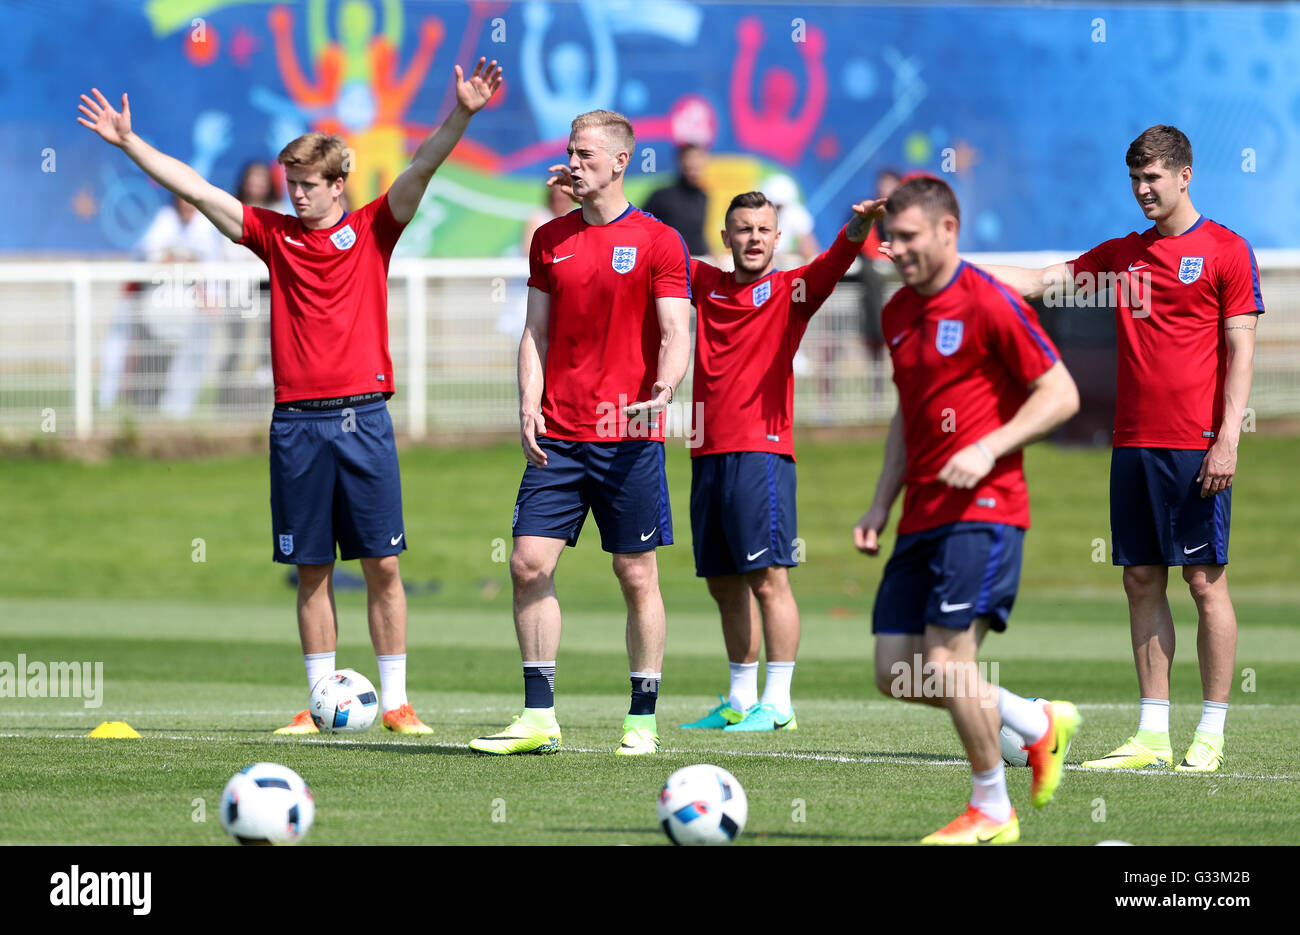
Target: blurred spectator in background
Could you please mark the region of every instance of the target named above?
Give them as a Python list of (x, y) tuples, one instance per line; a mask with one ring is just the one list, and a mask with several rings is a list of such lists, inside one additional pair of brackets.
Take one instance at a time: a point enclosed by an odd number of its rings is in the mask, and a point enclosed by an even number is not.
[[(208, 342), (205, 331), (211, 329), (198, 309), (184, 307), (191, 297), (202, 297), (201, 282), (194, 288), (178, 288), (178, 284), (194, 283), (182, 270), (178, 278), (169, 271), (160, 272), (151, 283), (130, 284), (114, 315), (102, 347), (99, 400), (101, 410), (116, 405), (129, 355), (147, 366), (135, 368), (146, 373), (162, 370), (161, 364), (170, 358), (166, 382), (158, 405), (165, 414), (178, 418), (187, 415), (196, 401)], [(223, 236), (193, 205), (176, 196), (158, 211), (133, 252), (135, 258), (156, 263), (197, 263), (223, 259)], [(158, 353), (157, 341), (175, 345), (169, 354)]]
[[(883, 361), (885, 345), (881, 325), (881, 320), (886, 282), (884, 274), (892, 269), (892, 263), (879, 252), (880, 244), (889, 240), (883, 217), (873, 226), (861, 250), (860, 279), (862, 286), (860, 302), (860, 329), (867, 356), (871, 362), (869, 384), (871, 397), (878, 400), (884, 392)], [(900, 183), (901, 176), (896, 170), (885, 168), (876, 175), (875, 198), (888, 198)]]
[[(253, 309), (230, 312), (226, 325), (229, 346), (220, 366), (221, 382), (218, 400), (223, 407), (249, 407), (261, 402), (273, 403), (273, 383), (270, 362), (270, 286), (268, 273), (254, 288), (233, 290), (240, 297), (252, 297), (255, 304)], [(254, 160), (248, 162), (241, 168), (234, 195), (242, 203), (283, 213), (290, 213), (293, 209), (284, 202), (276, 179), (267, 163)], [(229, 262), (247, 263), (251, 260), (248, 249), (222, 237), (223, 259)], [(254, 348), (246, 352), (246, 337), (251, 330), (256, 339)], [(254, 257), (253, 261), (264, 268), (264, 264)], [(247, 326), (250, 321), (255, 323), (251, 329)]]
[(783, 252), (793, 252), (798, 255), (800, 264), (807, 264), (821, 252), (814, 230), (814, 219), (802, 202), (796, 182), (788, 175), (780, 174), (767, 178), (760, 189), (770, 202), (778, 208), (778, 226), (782, 235)]
[(707, 163), (707, 152), (696, 144), (684, 144), (677, 149), (678, 177), (674, 183), (651, 193), (643, 207), (644, 211), (676, 230), (682, 235), (691, 256), (698, 257), (709, 256), (709, 250), (705, 230), (708, 196), (703, 187), (704, 174)]

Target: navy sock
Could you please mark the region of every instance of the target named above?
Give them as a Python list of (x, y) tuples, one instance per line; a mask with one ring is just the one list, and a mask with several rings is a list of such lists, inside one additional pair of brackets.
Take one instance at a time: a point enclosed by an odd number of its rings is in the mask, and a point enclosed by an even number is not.
[(525, 708), (554, 708), (554, 684), (557, 664), (553, 661), (545, 662), (530, 662), (523, 663), (525, 690)]
[(632, 673), (630, 678), (632, 690), (631, 695), (630, 715), (654, 715), (659, 690), (660, 676), (656, 673)]

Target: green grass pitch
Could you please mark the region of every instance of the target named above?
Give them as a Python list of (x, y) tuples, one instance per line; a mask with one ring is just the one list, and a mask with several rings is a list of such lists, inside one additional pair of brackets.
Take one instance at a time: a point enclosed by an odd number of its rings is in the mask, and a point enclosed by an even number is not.
[[(890, 701), (871, 687), (869, 613), (882, 564), (854, 553), (848, 531), (869, 500), (882, 455), (879, 442), (800, 445), (800, 525), (808, 561), (792, 574), (805, 625), (794, 689), (801, 730), (772, 736), (680, 731), (675, 725), (701, 715), (727, 681), (717, 616), (691, 565), (686, 452), (669, 446), (669, 476), (678, 544), (659, 552), (670, 634), (659, 713), (663, 755), (629, 760), (612, 756), (628, 697), (622, 602), (590, 519), (579, 547), (563, 556), (556, 581), (566, 618), (556, 689), (565, 750), (555, 757), (491, 758), (470, 754), (466, 740), (504, 726), (520, 707), (522, 695), (504, 555), (522, 458), (513, 444), (475, 450), (411, 450), (401, 456), (408, 542), (402, 574), (410, 584), (409, 694), (435, 736), (408, 740), (375, 730), (341, 739), (276, 738), (268, 732), (304, 706), (304, 679), (286, 567), (272, 564), (266, 462), (256, 457), (164, 462), (123, 459), (97, 464), (19, 459), (0, 464), (5, 532), (0, 538), (0, 660), (103, 662), (103, 704), (89, 709), (81, 698), (0, 698), (0, 844), (225, 844), (216, 811), (220, 791), (233, 772), (260, 759), (286, 763), (307, 778), (318, 804), (310, 844), (667, 844), (654, 819), (655, 794), (670, 771), (693, 762), (714, 762), (734, 772), (749, 793), (750, 815), (743, 844), (911, 844), (960, 812), (970, 788), (956, 736), (943, 712)], [(1300, 793), (1295, 717), (1300, 710), (1300, 587), (1291, 568), (1296, 521), (1290, 485), (1300, 440), (1246, 435), (1235, 494), (1230, 576), (1241, 628), (1224, 771), (1212, 776), (1068, 773), (1054, 803), (1040, 812), (1028, 806), (1028, 770), (1007, 771), (1024, 844), (1092, 844), (1108, 838), (1143, 844), (1293, 844), (1283, 821)], [(1034, 513), (1017, 607), (1008, 634), (989, 636), (984, 657), (998, 663), (1000, 682), (1021, 693), (1071, 698), (1086, 718), (1070, 762), (1105, 753), (1132, 732), (1137, 695), (1118, 569), (1092, 559), (1107, 536), (1107, 453), (1038, 446), (1026, 455)], [(1169, 590), (1179, 636), (1171, 718), (1176, 756), (1188, 744), (1200, 710), (1193, 607), (1176, 575)], [(353, 666), (377, 681), (360, 592), (339, 591), (340, 666)], [(144, 735), (140, 740), (90, 740), (83, 735), (104, 720), (126, 720)]]

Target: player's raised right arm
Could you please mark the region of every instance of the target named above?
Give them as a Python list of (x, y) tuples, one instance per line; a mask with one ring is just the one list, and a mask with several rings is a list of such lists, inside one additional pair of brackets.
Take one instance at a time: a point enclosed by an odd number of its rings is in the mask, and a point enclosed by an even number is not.
[(906, 466), (906, 445), (901, 408), (896, 411), (891, 422), (885, 445), (884, 460), (872, 504), (853, 529), (855, 546), (861, 552), (874, 556), (880, 552), (879, 537), (887, 523), (892, 504), (903, 488)]
[(128, 97), (123, 92), (120, 112), (115, 110), (97, 88), (92, 88), (93, 99), (83, 93), (78, 109), (84, 115), (77, 118), (79, 123), (96, 132), (106, 141), (120, 148), (149, 175), (162, 186), (192, 204), (211, 221), (223, 235), (236, 242), (243, 237), (243, 205), (233, 196), (209, 183), (190, 166), (155, 149), (132, 131)]
[(548, 339), (550, 295), (535, 287), (529, 287), (527, 305), (526, 321), (519, 350), (518, 379), (520, 402), (521, 443), (528, 462), (540, 467), (546, 467), (547, 456), (537, 443), (537, 437), (545, 434), (546, 429), (541, 410)]

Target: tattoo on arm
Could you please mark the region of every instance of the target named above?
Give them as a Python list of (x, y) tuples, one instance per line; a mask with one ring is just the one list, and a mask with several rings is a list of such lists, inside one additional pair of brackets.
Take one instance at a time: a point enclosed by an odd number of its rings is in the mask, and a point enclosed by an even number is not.
[(1226, 325), (1224, 330), (1235, 330), (1250, 331), (1252, 332), (1256, 330), (1256, 322), (1251, 322), (1247, 324)]
[(864, 235), (865, 229), (869, 226), (863, 216), (856, 214), (848, 222), (846, 234), (849, 239), (855, 240)]

